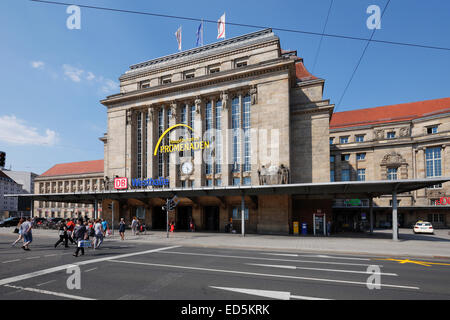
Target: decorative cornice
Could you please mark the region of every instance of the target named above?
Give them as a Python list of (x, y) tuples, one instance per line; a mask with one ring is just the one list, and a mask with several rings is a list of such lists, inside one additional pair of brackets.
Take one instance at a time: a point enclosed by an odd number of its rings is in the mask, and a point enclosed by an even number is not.
[(237, 80), (280, 71), (287, 70), (293, 65), (293, 60), (277, 59), (276, 60), (262, 65), (253, 65), (238, 70), (236, 69), (227, 70), (223, 74), (219, 75), (217, 73), (200, 77), (167, 84), (152, 88), (120, 94), (114, 95), (100, 101), (105, 106), (121, 103), (127, 101), (140, 99), (150, 97), (163, 95), (175, 92), (186, 91)]

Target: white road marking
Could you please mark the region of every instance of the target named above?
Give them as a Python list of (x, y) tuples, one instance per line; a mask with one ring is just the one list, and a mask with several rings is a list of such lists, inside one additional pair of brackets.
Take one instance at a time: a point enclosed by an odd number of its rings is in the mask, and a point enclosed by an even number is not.
[(348, 273), (365, 274), (377, 274), (385, 276), (398, 276), (397, 274), (393, 273), (373, 273), (365, 271), (346, 270), (338, 269), (331, 269), (315, 268), (301, 267), (293, 266), (277, 265), (259, 264), (249, 263), (245, 263), (248, 265), (267, 267), (280, 268), (289, 269), (296, 270), (294, 269), (311, 270), (319, 271), (338, 272)]
[[(269, 258), (254, 257), (244, 256), (235, 256), (225, 255), (211, 254), (191, 253), (179, 252), (173, 251), (171, 252), (162, 252), (160, 253), (170, 254), (193, 255), (205, 256), (220, 257), (228, 258), (245, 259), (260, 260), (273, 261), (290, 262), (303, 263), (326, 264), (346, 265), (359, 266), (363, 266), (367, 267), (373, 264), (364, 264), (350, 263), (336, 262), (320, 261), (298, 260), (281, 259)], [(382, 265), (377, 264), (377, 266), (382, 267)]]
[(41, 286), (49, 283), (55, 282), (57, 280), (52, 280), (39, 284), (37, 284), (37, 286)]
[(12, 260), (1, 262), (4, 263), (8, 263), (20, 261), (20, 259), (14, 259), (16, 260)]
[(368, 258), (347, 257), (336, 256), (320, 255), (308, 255), (294, 254), (274, 253), (262, 253), (260, 254), (279, 256), (283, 256), (298, 257), (302, 257), (315, 258), (313, 257), (320, 258), (340, 259), (351, 260), (370, 261), (370, 259)]
[(84, 297), (55, 292), (44, 290), (32, 288), (24, 287), (9, 285), (4, 285), (7, 287), (13, 288), (15, 289), (33, 292), (44, 294), (52, 295), (65, 298), (80, 300), (95, 300), (95, 299)]
[(27, 260), (40, 258), (40, 256), (37, 256), (33, 257), (29, 257), (24, 259), (28, 259)]
[(98, 269), (96, 266), (95, 268), (89, 269), (84, 271), (84, 272), (88, 272)]
[(11, 283), (28, 279), (35, 277), (52, 273), (64, 270), (76, 266), (84, 265), (106, 261), (114, 259), (118, 259), (128, 257), (156, 252), (164, 250), (167, 250), (180, 247), (181, 246), (169, 246), (171, 247), (166, 247), (155, 249), (139, 252), (125, 254), (113, 256), (94, 259), (77, 262), (70, 264), (63, 265), (34, 272), (17, 276), (6, 278), (0, 280), (0, 285), (5, 285)]
[[(115, 260), (109, 260), (112, 262), (119, 263), (132, 264), (154, 266), (158, 267), (173, 268), (194, 270), (212, 272), (229, 273), (249, 275), (268, 277), (281, 278), (303, 280), (338, 283), (362, 285), (366, 286), (366, 282), (349, 281), (345, 280), (328, 279), (318, 278), (305, 277), (282, 275), (268, 274), (260, 273), (248, 272), (233, 270), (214, 269), (197, 267), (191, 267), (175, 265), (158, 264), (138, 262), (125, 261)], [(414, 289), (418, 291), (419, 287), (415, 287), (398, 285), (385, 284), (381, 284), (382, 287), (387, 287), (409, 289)]]
[(279, 291), (265, 290), (249, 289), (239, 288), (221, 287), (209, 286), (212, 288), (242, 293), (252, 295), (276, 299), (285, 300), (290, 300), (291, 298), (307, 300), (331, 300), (329, 299), (319, 298), (315, 297), (311, 297), (291, 295), (290, 292)]
[(48, 255), (43, 256), (45, 257), (58, 256), (56, 255), (58, 254), (52, 254)]

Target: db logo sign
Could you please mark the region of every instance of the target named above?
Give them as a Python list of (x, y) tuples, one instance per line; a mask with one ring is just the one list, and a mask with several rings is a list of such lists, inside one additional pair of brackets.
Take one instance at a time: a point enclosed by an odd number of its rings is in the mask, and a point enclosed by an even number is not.
[(435, 201), (435, 205), (450, 205), (450, 197), (441, 197), (440, 199)]
[(114, 181), (114, 189), (127, 189), (128, 187), (128, 181), (126, 177), (122, 177), (124, 178), (115, 178)]

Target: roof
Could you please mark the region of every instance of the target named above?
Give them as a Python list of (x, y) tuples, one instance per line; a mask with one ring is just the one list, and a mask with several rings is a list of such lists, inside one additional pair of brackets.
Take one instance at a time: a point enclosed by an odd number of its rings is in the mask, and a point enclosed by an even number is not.
[(295, 62), (295, 69), (297, 81), (300, 82), (318, 79), (318, 78), (310, 73), (306, 68), (304, 64), (303, 60), (304, 59), (297, 56), (297, 51), (295, 50), (285, 50), (281, 49), (281, 55), (285, 57), (287, 57), (294, 60)]
[(429, 100), (385, 106), (333, 113), (330, 124), (330, 129), (334, 129), (366, 125), (379, 124), (404, 121), (409, 121), (420, 118), (446, 113), (450, 113), (450, 98), (443, 98), (439, 99)]
[(6, 180), (15, 182), (12, 178), (7, 175), (1, 170), (0, 171), (0, 178), (2, 178)]
[(41, 175), (39, 177), (61, 176), (66, 175), (75, 175), (93, 173), (103, 173), (104, 169), (104, 160), (94, 160), (90, 161), (75, 162), (58, 164), (57, 164), (52, 167)]

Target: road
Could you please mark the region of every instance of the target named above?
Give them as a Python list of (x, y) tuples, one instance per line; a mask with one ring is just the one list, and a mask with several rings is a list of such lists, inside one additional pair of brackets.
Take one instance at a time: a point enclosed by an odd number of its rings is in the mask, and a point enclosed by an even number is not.
[[(60, 247), (55, 249), (53, 245), (56, 239), (36, 238), (28, 252), (18, 247), (10, 247), (15, 235), (0, 235), (0, 300), (69, 299), (125, 299), (132, 300), (151, 299), (224, 300), (281, 299), (285, 300), (324, 299), (450, 299), (450, 261), (429, 259), (423, 260), (375, 257), (356, 255), (321, 254), (267, 250), (252, 250), (174, 246), (157, 244), (145, 244), (106, 240), (102, 248), (97, 250), (87, 249), (85, 256), (73, 257), (74, 247), (67, 249)], [(379, 276), (367, 272), (368, 268), (380, 269), (381, 289), (368, 289), (367, 278), (375, 279)], [(80, 289), (76, 288), (79, 279)]]

